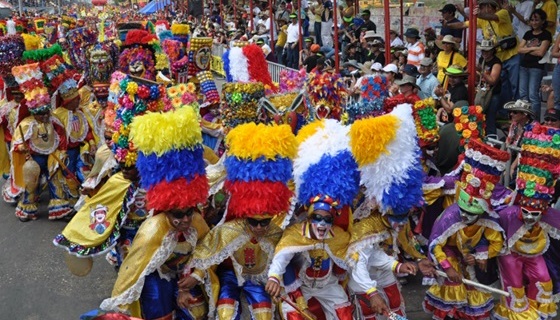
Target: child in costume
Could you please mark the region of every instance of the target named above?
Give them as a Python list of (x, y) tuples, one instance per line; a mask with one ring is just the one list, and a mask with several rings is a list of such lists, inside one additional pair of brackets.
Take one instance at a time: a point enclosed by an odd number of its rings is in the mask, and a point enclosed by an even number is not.
[[(560, 239), (560, 212), (549, 207), (554, 193), (554, 186), (559, 176), (560, 158), (560, 129), (534, 124), (527, 126), (521, 142), (521, 149), (516, 183), (517, 189), (516, 204), (499, 212), (501, 225), (506, 232), (506, 253), (498, 258), (503, 289), (510, 293), (511, 297), (503, 297), (500, 303), (494, 310), (494, 316), (498, 319), (554, 319), (557, 313), (557, 306), (552, 295), (553, 285), (543, 253), (548, 250), (550, 237)], [(557, 265), (558, 261), (554, 261), (551, 265)]]
[(65, 157), (67, 145), (67, 138), (63, 127), (59, 121), (50, 115), (50, 96), (43, 82), (43, 75), (37, 63), (20, 66), (13, 69), (14, 76), (25, 96), (27, 106), (31, 115), (22, 120), (15, 130), (12, 142), (12, 150), (14, 184), (23, 190), (15, 212), (17, 217), (23, 222), (37, 219), (38, 206), (37, 202), (42, 189), (40, 182), (42, 176), (46, 179), (50, 194), (50, 199), (48, 208), (50, 220), (63, 218), (72, 212), (64, 191), (64, 178), (59, 164)]
[[(378, 117), (359, 120), (353, 123), (350, 133), (352, 150), (360, 166), (362, 180), (366, 188), (364, 192), (366, 200), (356, 213), (356, 218), (362, 219), (353, 225), (351, 238), (347, 253), (347, 261), (352, 270), (348, 289), (357, 295), (361, 315), (366, 319), (377, 319), (377, 314), (386, 314), (390, 311), (405, 317), (405, 306), (395, 273), (416, 274), (416, 266), (412, 263), (399, 263), (397, 256), (400, 250), (419, 262), (421, 271), (426, 275), (434, 275), (433, 265), (419, 249), (419, 245), (412, 234), (408, 214), (413, 207), (422, 204), (422, 169), (418, 155), (419, 149), (416, 139), (417, 135), (410, 105), (399, 105), (390, 114)], [(366, 216), (360, 216), (362, 210), (366, 210)], [(392, 138), (387, 141), (381, 140), (388, 136)], [(372, 146), (383, 146), (378, 149)]]
[[(325, 314), (326, 319), (336, 319), (347, 320), (352, 319), (352, 306), (346, 293), (339, 281), (343, 279), (348, 268), (344, 260), (350, 236), (346, 230), (349, 226), (351, 219), (348, 209), (358, 192), (359, 184), (359, 175), (357, 165), (350, 151), (348, 133), (349, 129), (333, 119), (326, 119), (304, 126), (298, 133), (298, 154), (294, 162), (294, 178), (298, 200), (307, 207), (307, 219), (286, 229), (276, 249), (269, 272), (269, 278), (266, 289), (272, 297), (280, 296), (282, 285), (301, 311), (310, 314)], [(290, 304), (283, 303), (282, 312), (285, 319), (303, 319)], [(311, 311), (312, 306), (310, 301), (313, 297), (321, 304), (318, 310)], [(295, 272), (295, 281), (291, 274)]]
[(424, 302), (424, 310), (432, 314), (433, 319), (443, 320), (447, 317), (455, 319), (489, 319), (493, 304), (493, 298), (490, 293), (482, 292), (461, 282), (463, 278), (486, 283), (498, 280), (492, 274), (495, 268), (491, 261), (502, 251), (503, 241), (503, 231), (496, 219), (488, 215), (494, 214), (490, 202), (493, 190), (505, 168), (510, 155), (505, 151), (496, 149), (478, 140), (470, 140), (465, 155), (465, 163), (459, 189), (458, 201), (446, 209), (435, 222), (430, 239), (429, 248), (431, 258), (445, 271), (447, 277), (442, 284), (433, 284), (427, 292)]
[[(130, 135), (135, 146), (139, 150), (137, 165), (141, 178), (142, 185), (147, 191), (146, 197), (147, 208), (154, 211), (154, 216), (148, 219), (142, 224), (120, 269), (111, 298), (104, 300), (101, 305), (101, 309), (109, 311), (127, 311), (133, 316), (145, 319), (205, 319), (208, 311), (202, 291), (198, 288), (191, 290), (179, 289), (179, 283), (190, 273), (185, 267), (195, 248), (199, 239), (203, 238), (209, 230), (200, 213), (199, 206), (207, 200), (209, 185), (204, 169), (202, 138), (196, 111), (189, 105), (172, 112), (162, 113), (149, 113), (134, 120), (130, 129)], [(183, 131), (181, 135), (173, 135), (179, 130)], [(174, 136), (173, 140), (165, 139)]]
[(68, 197), (76, 201), (79, 196), (79, 186), (84, 180), (90, 169), (93, 162), (92, 160), (97, 147), (94, 137), (94, 133), (89, 124), (86, 116), (80, 106), (80, 97), (78, 91), (78, 85), (75, 79), (80, 75), (75, 72), (67, 68), (60, 56), (56, 55), (41, 63), (41, 68), (49, 81), (56, 100), (57, 108), (53, 110), (53, 115), (61, 122), (65, 129), (68, 140), (67, 152), (68, 160), (67, 166), (69, 171), (78, 179), (67, 179), (68, 191)]
[[(213, 228), (196, 248), (189, 266), (197, 269), (192, 275), (200, 282), (205, 282), (212, 292), (206, 292), (210, 298), (210, 318), (214, 318), (214, 307), (217, 311), (217, 319), (238, 319), (242, 313), (250, 313), (252, 320), (273, 320), (273, 303), (265, 288), (270, 264), (276, 245), (282, 235), (282, 229), (272, 221), (274, 217), (289, 210), (292, 193), (287, 184), (291, 177), (292, 166), (291, 161), (296, 152), (296, 140), (288, 125), (276, 126), (250, 123), (237, 126), (227, 134), (226, 143), (229, 147), (225, 164), (227, 172), (226, 191), (231, 195), (228, 204), (226, 222)], [(219, 293), (210, 284), (210, 274), (215, 270), (219, 283)], [(249, 310), (242, 310), (241, 292), (249, 303)]]

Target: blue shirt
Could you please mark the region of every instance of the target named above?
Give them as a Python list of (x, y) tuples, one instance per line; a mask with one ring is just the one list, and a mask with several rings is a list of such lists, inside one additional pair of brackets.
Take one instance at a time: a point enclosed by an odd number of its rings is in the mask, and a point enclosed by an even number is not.
[(436, 98), (437, 98), (435, 94), (434, 95), (434, 90), (438, 85), (439, 83), (436, 77), (431, 73), (426, 76), (421, 75), (417, 79), (416, 83), (420, 89), (419, 93), (418, 91), (418, 96), (422, 99), (430, 98), (431, 97), (435, 99)]

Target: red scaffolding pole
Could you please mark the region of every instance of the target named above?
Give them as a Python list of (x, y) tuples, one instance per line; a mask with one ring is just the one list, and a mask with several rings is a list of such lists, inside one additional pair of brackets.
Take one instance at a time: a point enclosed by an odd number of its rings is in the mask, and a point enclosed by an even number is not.
[(219, 5), (219, 15), (221, 24), (221, 28), (224, 29), (224, 15), (223, 4), (223, 0), (220, 0)]
[(335, 55), (334, 53), (335, 61), (335, 67), (336, 73), (339, 73), (339, 60), (338, 31), (338, 24), (337, 13), (338, 9), (337, 0), (333, 0), (333, 13), (334, 33), (334, 43)]
[(476, 81), (476, 37), (477, 29), (476, 18), (474, 14), (474, 9), (477, 4), (475, 0), (469, 0), (469, 24), (468, 31), (469, 29), (468, 50), (468, 73), (469, 73), (467, 86), (468, 90), (469, 104), (474, 104), (475, 91)]
[(384, 20), (385, 30), (384, 30), (386, 42), (385, 40), (385, 61), (390, 64), (391, 59), (390, 38), (390, 7), (389, 0), (384, 0)]
[(302, 26), (301, 13), (301, 0), (299, 0), (297, 1), (298, 5), (297, 11), (298, 23), (298, 40), (299, 38), (298, 45), (299, 49), (298, 56), (298, 66), (299, 64), (299, 52), (301, 52), (303, 48)]
[(273, 54), (275, 49), (274, 36), (274, 26), (275, 20), (273, 15), (272, 4), (272, 0), (268, 0), (269, 17), (270, 25), (269, 23), (270, 37), (270, 45), (272, 52)]
[(403, 8), (403, 0), (400, 0), (400, 36), (403, 37), (404, 32), (403, 19), (404, 15)]
[(233, 0), (232, 2), (233, 6), (233, 9), (234, 13), (233, 11), (234, 16), (235, 28), (239, 27), (238, 26), (238, 22), (237, 24), (238, 19), (237, 12), (237, 5), (236, 0)]
[(254, 24), (253, 26), (255, 20), (253, 16), (253, 1), (251, 0), (249, 0), (249, 6), (250, 14), (248, 16), (250, 20), (251, 18), (249, 26), (249, 31), (252, 32), (254, 28)]

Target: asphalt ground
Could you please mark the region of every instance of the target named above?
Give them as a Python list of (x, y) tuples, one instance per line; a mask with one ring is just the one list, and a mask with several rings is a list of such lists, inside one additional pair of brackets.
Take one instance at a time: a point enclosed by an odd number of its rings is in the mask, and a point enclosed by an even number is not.
[[(0, 200), (0, 320), (77, 320), (81, 314), (98, 307), (103, 299), (109, 297), (116, 277), (116, 271), (101, 257), (96, 257), (90, 274), (84, 277), (78, 277), (70, 273), (64, 261), (65, 254), (63, 250), (54, 246), (51, 241), (67, 224), (63, 221), (48, 221), (46, 207), (48, 201), (44, 196), (40, 208), (39, 220), (22, 223), (14, 215), (15, 207)], [(431, 319), (422, 310), (421, 304), (426, 287), (421, 286), (421, 277), (411, 278), (409, 283), (403, 287), (403, 293), (407, 306), (408, 318), (416, 320)]]

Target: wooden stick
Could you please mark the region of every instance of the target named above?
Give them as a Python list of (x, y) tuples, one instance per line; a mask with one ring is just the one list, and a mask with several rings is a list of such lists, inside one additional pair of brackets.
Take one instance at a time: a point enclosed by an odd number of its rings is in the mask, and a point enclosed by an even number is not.
[(280, 297), (282, 300), (283, 301), (287, 303), (292, 307), (301, 315), (306, 319), (309, 320), (315, 320), (303, 311), (293, 302), (287, 298), (282, 296), (281, 297)]
[[(508, 297), (510, 296), (510, 293), (505, 291), (481, 284), (481, 283), (470, 280), (463, 278), (462, 281), (464, 284), (472, 286), (481, 289)], [(436, 270), (436, 271), (439, 277), (440, 276), (448, 279), (448, 277), (446, 273), (440, 270)]]

